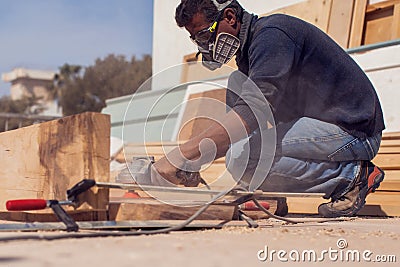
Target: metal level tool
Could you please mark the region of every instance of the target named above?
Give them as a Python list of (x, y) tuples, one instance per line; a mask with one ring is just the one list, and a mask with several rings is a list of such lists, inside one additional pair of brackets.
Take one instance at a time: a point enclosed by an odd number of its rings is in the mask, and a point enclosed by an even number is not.
[[(214, 190), (200, 189), (192, 188), (170, 187), (165, 187), (145, 185), (130, 184), (114, 183), (96, 182), (96, 186), (106, 188), (110, 188), (128, 190), (138, 190), (159, 192), (182, 193), (198, 194), (203, 195), (216, 195), (221, 194), (222, 191)], [(297, 197), (312, 198), (316, 197), (319, 198), (324, 196), (324, 193), (295, 193), (273, 192), (268, 192), (260, 191), (250, 192), (241, 190), (237, 190), (233, 189), (225, 195), (234, 196), (248, 195), (249, 193), (254, 194), (265, 197)]]
[[(223, 202), (227, 205), (237, 205), (238, 207), (243, 204), (250, 201), (254, 201), (259, 209), (264, 211), (267, 209), (258, 203), (257, 200), (269, 198), (300, 197), (321, 197), (325, 194), (317, 193), (290, 193), (268, 192), (259, 191), (249, 192), (238, 189), (229, 190), (225, 192), (223, 191), (189, 188), (171, 187), (149, 186), (150, 185), (142, 186), (133, 184), (111, 183), (98, 182), (88, 179), (84, 179), (67, 191), (67, 200), (63, 201), (53, 200), (33, 199), (9, 200), (6, 204), (7, 210), (12, 211), (21, 211), (38, 210), (47, 208), (51, 208), (57, 217), (65, 226), (68, 232), (79, 231), (81, 223), (76, 223), (73, 219), (62, 207), (62, 205), (66, 205), (77, 206), (78, 202), (78, 196), (93, 187), (96, 186), (100, 188), (114, 188), (126, 190), (138, 190), (164, 192), (191, 194), (205, 194), (213, 196), (213, 200), (209, 202), (205, 203), (204, 209), (219, 199), (225, 197), (230, 197), (231, 201)], [(243, 213), (239, 213), (239, 216), (247, 222), (250, 226), (254, 227), (256, 224), (249, 219)], [(87, 229), (87, 224), (85, 228)]]

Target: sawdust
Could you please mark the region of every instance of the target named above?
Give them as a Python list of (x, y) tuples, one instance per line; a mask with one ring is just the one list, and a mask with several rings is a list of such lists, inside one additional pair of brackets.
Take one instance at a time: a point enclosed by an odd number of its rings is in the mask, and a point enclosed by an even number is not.
[[(400, 219), (396, 218), (388, 219), (374, 219), (368, 218), (342, 222), (318, 223), (308, 223), (297, 225), (289, 225), (271, 220), (262, 221), (262, 227), (254, 229), (243, 227), (229, 227), (219, 230), (190, 231), (178, 232), (153, 236), (115, 237), (88, 239), (73, 239), (54, 241), (24, 241), (0, 243), (0, 265), (17, 267), (24, 266), (34, 267), (39, 266), (94, 266), (98, 267), (107, 266), (196, 266), (202, 267), (211, 266), (293, 266), (310, 266), (309, 262), (292, 263), (294, 262), (261, 262), (257, 257), (257, 253), (267, 246), (271, 250), (315, 250), (319, 251), (331, 247), (335, 248), (339, 239), (345, 239), (349, 249), (370, 250), (375, 254), (386, 255), (397, 255), (396, 261), (400, 261), (400, 250), (397, 243), (400, 238)], [(368, 263), (363, 262), (333, 262), (325, 260), (323, 266), (364, 266)], [(375, 263), (375, 266), (397, 266), (396, 263)], [(11, 234), (9, 233), (0, 233), (0, 237)], [(45, 235), (60, 234), (54, 233), (39, 233)]]

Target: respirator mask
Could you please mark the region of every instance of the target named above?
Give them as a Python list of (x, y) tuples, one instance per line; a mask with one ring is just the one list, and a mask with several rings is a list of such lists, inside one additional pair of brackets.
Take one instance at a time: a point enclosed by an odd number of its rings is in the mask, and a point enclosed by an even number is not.
[(216, 36), (218, 24), (220, 20), (223, 13), (223, 10), (233, 2), (233, 0), (229, 0), (222, 4), (221, 4), (216, 0), (212, 0), (219, 12), (219, 14), (217, 18), (210, 27), (204, 29), (198, 32), (191, 38), (194, 43), (198, 46), (199, 51), (202, 55), (202, 64), (207, 68), (212, 71), (222, 67), (223, 64), (227, 64), (233, 57), (237, 52), (240, 47), (240, 41), (237, 37), (232, 35), (228, 33), (221, 33)]

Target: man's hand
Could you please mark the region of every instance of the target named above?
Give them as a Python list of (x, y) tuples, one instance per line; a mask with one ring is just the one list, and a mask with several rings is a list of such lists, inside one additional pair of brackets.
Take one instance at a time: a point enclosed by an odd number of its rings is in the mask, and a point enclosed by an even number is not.
[(177, 185), (181, 181), (177, 178), (176, 174), (178, 170), (175, 166), (171, 164), (169, 160), (165, 157), (162, 158), (153, 164), (153, 166), (158, 173), (158, 175), (160, 175), (167, 180), (172, 183)]
[[(215, 144), (216, 148), (216, 152), (208, 162), (220, 157), (224, 156), (229, 147), (229, 145), (247, 136), (248, 132), (248, 127), (245, 121), (237, 114), (233, 111), (229, 111), (221, 124), (221, 122), (212, 122), (209, 128), (187, 142), (181, 145), (168, 153), (168, 157), (178, 166), (182, 168), (188, 160), (195, 160), (201, 158), (200, 143), (204, 140), (210, 139), (213, 143), (205, 142), (205, 152), (209, 152), (210, 148), (210, 144)], [(180, 179), (176, 176), (179, 169), (170, 163), (171, 162), (165, 157), (154, 163), (154, 167), (157, 172), (168, 181), (176, 185), (180, 184)], [(199, 162), (203, 164), (207, 162)], [(230, 136), (228, 133), (229, 130)]]

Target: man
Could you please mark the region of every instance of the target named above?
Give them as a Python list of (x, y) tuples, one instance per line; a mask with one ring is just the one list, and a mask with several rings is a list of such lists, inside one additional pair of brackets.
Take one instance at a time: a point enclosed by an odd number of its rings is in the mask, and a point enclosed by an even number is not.
[[(382, 111), (376, 92), (365, 74), (346, 52), (324, 33), (314, 26), (299, 19), (284, 15), (273, 15), (261, 18), (246, 12), (236, 0), (182, 0), (176, 11), (176, 21), (179, 27), (184, 27), (189, 33), (192, 40), (198, 45), (205, 66), (214, 69), (227, 62), (235, 55), (239, 72), (248, 76), (248, 80), (236, 79), (235, 83), (242, 87), (234, 92), (227, 91), (227, 103), (232, 109), (227, 115), (222, 125), (215, 123), (206, 131), (179, 147), (183, 157), (174, 165), (166, 157), (155, 163), (156, 170), (166, 179), (175, 184), (179, 182), (175, 175), (179, 166), (183, 166), (186, 160), (196, 159), (201, 155), (199, 145), (202, 140), (212, 140), (215, 144), (217, 157), (225, 154), (232, 143), (243, 137), (233, 138), (228, 136), (227, 126), (234, 130), (244, 124), (249, 137), (250, 155), (252, 149), (257, 149), (260, 138), (267, 131), (261, 130), (253, 106), (259, 110), (264, 109), (268, 113), (268, 107), (247, 103), (250, 80), (256, 84), (272, 110), (276, 125), (277, 140), (275, 158), (266, 178), (259, 188), (265, 191), (306, 192), (322, 192), (332, 200), (319, 206), (319, 214), (326, 217), (353, 216), (364, 206), (366, 196), (377, 188), (384, 177), (384, 172), (370, 162), (378, 151), (384, 126)], [(254, 157), (247, 164), (245, 173), (252, 173)]]

